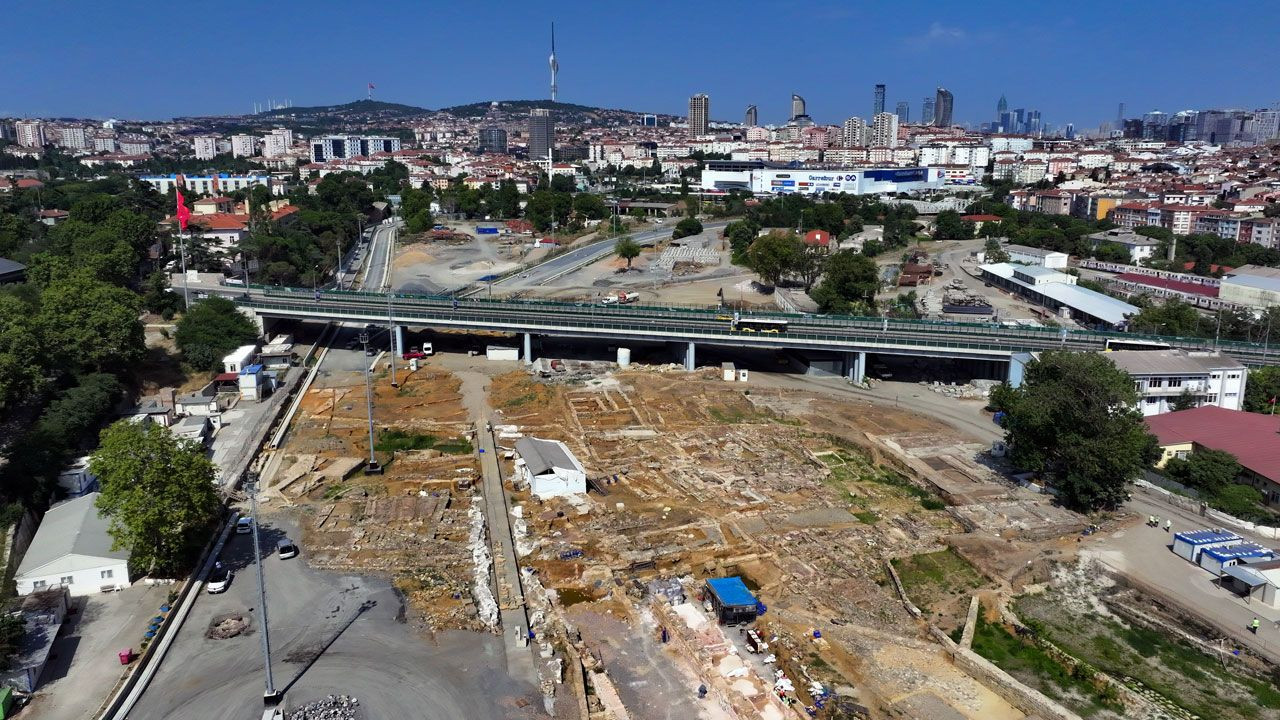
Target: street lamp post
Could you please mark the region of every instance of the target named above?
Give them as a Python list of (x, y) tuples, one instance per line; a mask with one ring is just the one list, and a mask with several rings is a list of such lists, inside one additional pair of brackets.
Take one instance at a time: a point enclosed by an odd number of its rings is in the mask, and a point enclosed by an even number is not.
[(393, 388), (398, 388), (398, 383), (396, 377), (396, 363), (395, 358), (397, 353), (403, 350), (398, 347), (396, 330), (393, 319), (393, 308), (392, 304), (394, 293), (389, 290), (387, 294), (388, 320), (388, 342), (391, 367), (391, 384)]
[(365, 355), (364, 368), (366, 391), (369, 441), (369, 460), (365, 469), (366, 474), (378, 475), (382, 473), (382, 468), (377, 461), (374, 448), (375, 442), (373, 415), (372, 383), (368, 361), (368, 349), (369, 335), (367, 331), (362, 331), (359, 336)]
[(261, 626), (261, 641), (264, 660), (265, 682), (264, 703), (270, 707), (278, 705), (283, 695), (274, 686), (271, 662), (267, 605), (264, 574), (262, 566), (256, 498), (258, 487), (258, 473), (249, 470), (246, 486), (251, 505), (252, 537), (255, 565), (258, 583), (259, 605), (259, 622)]

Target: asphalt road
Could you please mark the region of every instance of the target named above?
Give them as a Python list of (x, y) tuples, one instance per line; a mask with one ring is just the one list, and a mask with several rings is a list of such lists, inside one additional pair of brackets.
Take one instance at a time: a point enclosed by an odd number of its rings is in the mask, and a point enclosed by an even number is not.
[[(286, 707), (293, 707), (335, 692), (358, 697), (366, 718), (420, 718), (437, 719), (518, 717), (512, 710), (518, 697), (540, 705), (538, 689), (509, 680), (501, 638), (486, 634), (457, 632), (437, 633), (430, 641), (420, 637), (403, 622), (403, 602), (387, 581), (315, 571), (308, 567), (306, 547), (299, 557), (283, 561), (275, 554), (276, 541), (287, 534), (297, 538), (297, 530), (280, 517), (264, 517), (261, 540), (266, 571), (275, 685), (286, 692)], [(257, 620), (257, 594), (250, 535), (233, 535), (222, 553), (222, 561), (236, 573), (229, 590), (216, 596), (203, 592), (146, 692), (129, 716), (131, 720), (198, 718), (205, 720), (242, 720), (261, 716), (264, 684)], [(212, 621), (237, 613), (250, 619), (250, 633), (227, 639), (207, 639), (204, 634)]]
[[(602, 259), (613, 253), (615, 245), (622, 238), (612, 238), (591, 243), (556, 256), (519, 274), (511, 275), (493, 283), (493, 287), (508, 291), (520, 290), (543, 285), (579, 266)], [(651, 245), (673, 233), (676, 222), (672, 218), (663, 226), (633, 234), (631, 238), (642, 246)], [(719, 228), (725, 226), (726, 222), (705, 223), (704, 229)]]

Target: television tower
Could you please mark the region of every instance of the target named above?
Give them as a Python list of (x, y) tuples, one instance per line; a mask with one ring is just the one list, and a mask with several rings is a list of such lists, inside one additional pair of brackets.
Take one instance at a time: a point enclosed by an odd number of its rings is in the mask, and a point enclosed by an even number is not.
[(559, 68), (555, 53), (554, 23), (551, 24), (551, 54), (549, 58), (549, 63), (551, 75), (551, 98), (552, 102), (556, 102), (558, 89), (557, 82), (557, 73)]

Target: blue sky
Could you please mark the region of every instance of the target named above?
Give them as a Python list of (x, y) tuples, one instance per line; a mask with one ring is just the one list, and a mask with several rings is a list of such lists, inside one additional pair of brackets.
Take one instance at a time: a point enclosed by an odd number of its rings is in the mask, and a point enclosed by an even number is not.
[(380, 99), (436, 108), (473, 101), (548, 97), (549, 22), (556, 20), (561, 101), (684, 115), (689, 94), (708, 92), (714, 119), (739, 120), (747, 103), (758, 104), (762, 123), (785, 121), (792, 91), (804, 96), (814, 120), (831, 123), (870, 112), (873, 84), (887, 83), (887, 106), (906, 99), (916, 120), (922, 98), (942, 84), (955, 94), (955, 120), (976, 123), (991, 119), (1002, 91), (1012, 107), (1039, 108), (1050, 125), (1074, 122), (1082, 130), (1113, 119), (1122, 100), (1132, 116), (1154, 108), (1261, 107), (1280, 101), (1280, 48), (1274, 4), (1249, 0), (1218, 4), (1196, 0), (1049, 3), (1021, 2), (786, 2), (757, 0), (541, 2), (361, 2), (224, 0), (204, 3), (72, 2), (6, 2), (4, 21), (9, 30), (0, 48), (0, 115), (145, 118), (248, 112), (255, 101), (290, 98), (295, 105), (332, 104), (360, 98), (371, 80)]

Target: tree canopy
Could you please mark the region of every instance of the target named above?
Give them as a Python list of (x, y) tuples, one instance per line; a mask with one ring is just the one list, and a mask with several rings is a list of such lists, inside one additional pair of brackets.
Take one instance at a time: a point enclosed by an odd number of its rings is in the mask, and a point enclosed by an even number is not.
[(703, 232), (703, 227), (700, 221), (693, 217), (685, 217), (680, 220), (674, 228), (672, 238), (677, 239), (688, 236), (697, 235)]
[(96, 505), (108, 519), (114, 548), (130, 550), (132, 566), (147, 572), (174, 572), (184, 569), (205, 539), (205, 535), (221, 512), (221, 503), (216, 485), (217, 471), (200, 444), (174, 436), (168, 428), (152, 423), (143, 424), (122, 420), (102, 431), (100, 446), (90, 457), (90, 471), (100, 478), (101, 493)]
[(1127, 485), (1159, 455), (1156, 441), (1147, 430), (1140, 412), (1135, 409), (1138, 398), (1132, 379), (1102, 354), (1050, 351), (1027, 365), (1023, 386), (1001, 393), (1000, 401), (1007, 414), (1004, 423), (1012, 461), (1022, 468), (1040, 473), (1059, 493), (1060, 500), (1069, 507), (1086, 512), (1115, 508), (1127, 498)]
[(849, 250), (842, 250), (831, 255), (825, 264), (823, 278), (811, 295), (814, 301), (818, 303), (821, 312), (838, 314), (871, 315), (875, 306), (875, 295), (879, 288), (879, 272), (875, 262), (865, 255)]
[(633, 260), (640, 255), (641, 251), (640, 245), (629, 237), (619, 239), (615, 245), (615, 254), (627, 261), (627, 268), (630, 269)]
[(251, 320), (241, 313), (232, 300), (219, 297), (211, 297), (196, 304), (182, 317), (177, 326), (175, 341), (187, 362), (194, 367), (204, 370), (215, 370), (223, 357), (238, 347), (255, 342), (259, 333)]

